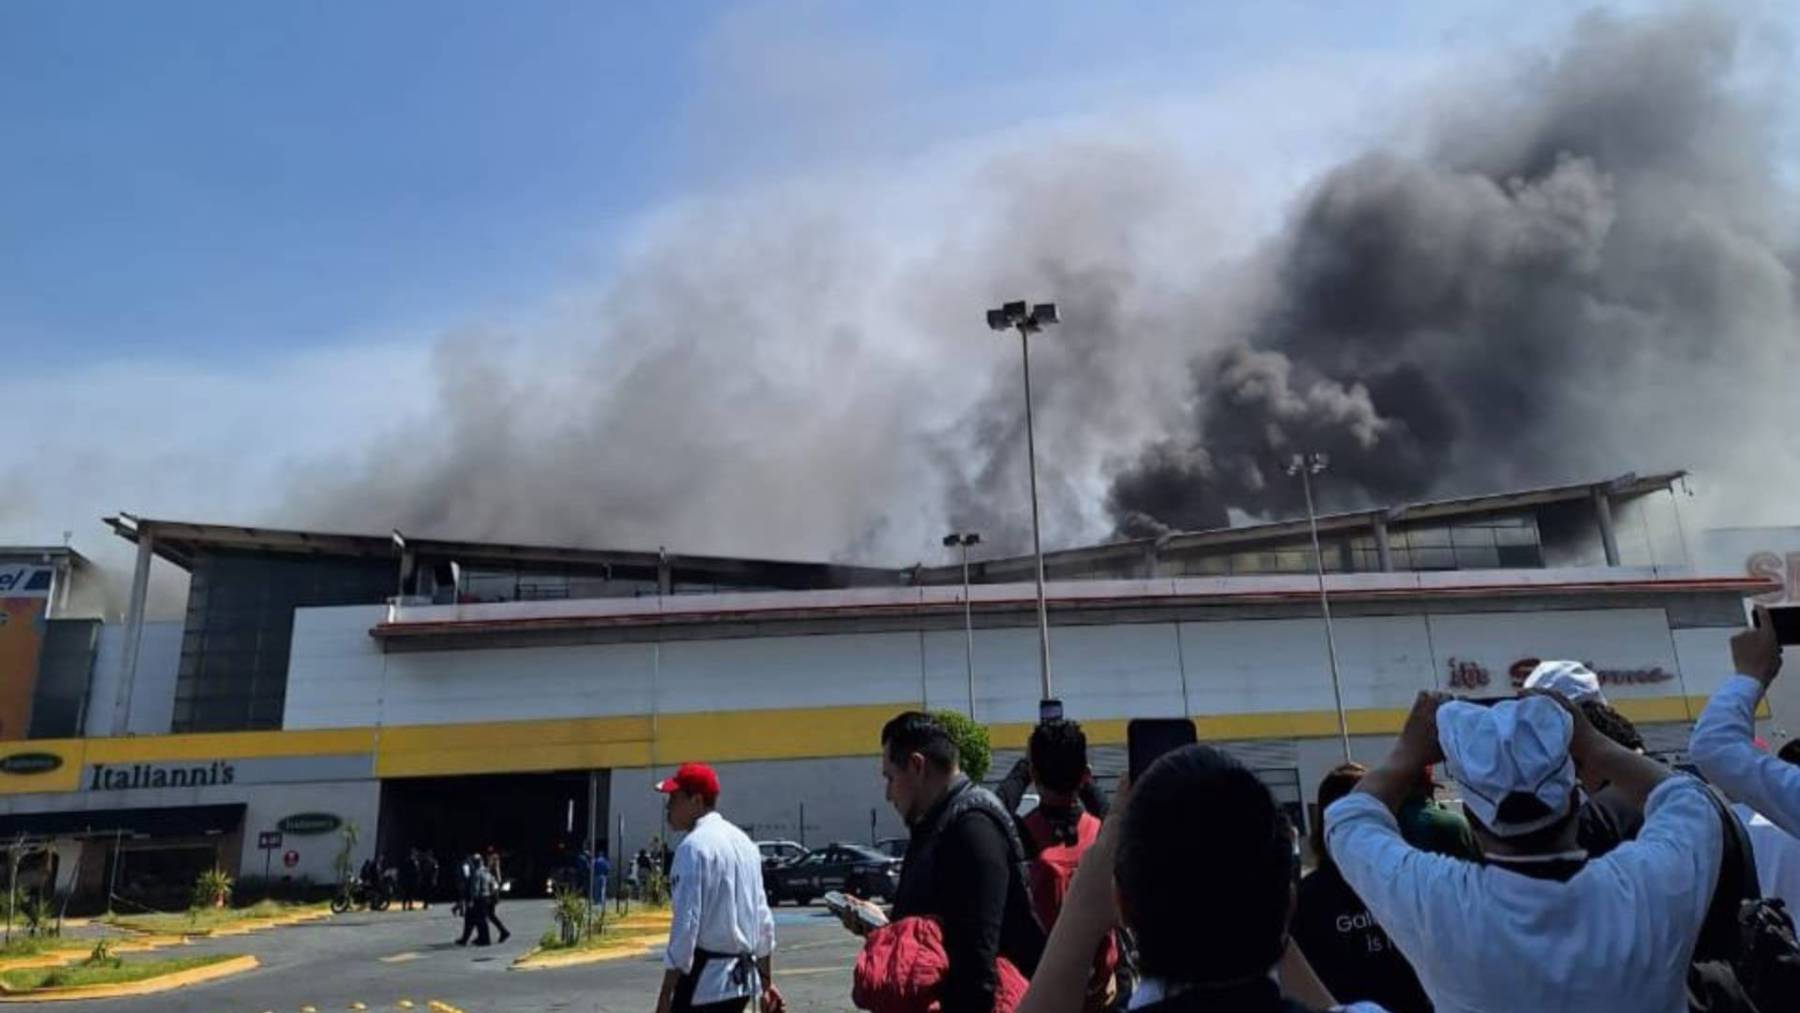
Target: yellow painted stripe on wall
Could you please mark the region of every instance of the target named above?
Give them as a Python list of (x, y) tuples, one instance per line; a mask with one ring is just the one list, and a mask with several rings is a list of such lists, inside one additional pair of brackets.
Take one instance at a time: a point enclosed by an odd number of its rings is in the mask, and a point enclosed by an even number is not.
[(376, 772), (379, 777), (410, 777), (481, 773), (649, 765), (651, 721), (648, 715), (463, 724), (397, 726), (380, 730), (376, 752)]
[[(1192, 718), (1201, 741), (1251, 740), (1285, 738), (1328, 738), (1339, 734), (1335, 710), (1311, 710), (1219, 715), (1197, 715)], [(1616, 700), (1613, 705), (1633, 722), (1660, 723), (1688, 721), (1690, 712), (1696, 718), (1705, 705), (1706, 697), (1675, 697)], [(1410, 709), (1402, 708), (1349, 709), (1345, 716), (1351, 735), (1394, 735), (1400, 731)], [(1091, 744), (1114, 745), (1125, 743), (1128, 722), (1123, 719), (1102, 719), (1081, 722)], [(990, 741), (995, 749), (1024, 749), (1034, 724), (1030, 723), (1009, 723), (990, 726)], [(1759, 708), (1758, 717), (1768, 718), (1767, 704)]]
[(668, 764), (686, 759), (728, 761), (794, 759), (840, 756), (879, 755), (881, 727), (899, 712), (919, 707), (916, 702), (857, 706), (659, 715), (656, 745), (657, 763)]
[(369, 728), (213, 733), (95, 739), (88, 742), (86, 763), (114, 763), (225, 759), (346, 754), (367, 754), (374, 749), (374, 730)]
[[(668, 766), (689, 759), (726, 762), (878, 755), (880, 727), (893, 715), (918, 704), (899, 702), (875, 705), (736, 711), (432, 725), (34, 741), (17, 743), (11, 751), (51, 753), (63, 759), (61, 768), (38, 774), (0, 776), (0, 794), (77, 791), (83, 765), (340, 754), (374, 754), (377, 777), (391, 778), (598, 768)], [(1338, 734), (1335, 711), (1311, 710), (1199, 716), (1192, 718), (1202, 741), (1329, 737)], [(1684, 722), (1704, 708), (1705, 697), (1619, 699), (1614, 705), (1634, 722)], [(1392, 735), (1403, 727), (1405, 708), (1351, 710), (1346, 714), (1353, 735)], [(1126, 719), (1105, 718), (1082, 722), (1092, 743), (1113, 746), (1126, 741)], [(991, 741), (996, 749), (1023, 749), (1033, 724), (1020, 722), (990, 726)], [(1766, 703), (1757, 714), (1769, 717)]]

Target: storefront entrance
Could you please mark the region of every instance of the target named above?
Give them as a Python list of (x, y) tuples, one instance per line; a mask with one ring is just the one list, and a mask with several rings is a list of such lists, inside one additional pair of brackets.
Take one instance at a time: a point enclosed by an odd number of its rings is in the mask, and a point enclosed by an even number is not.
[[(490, 775), (386, 780), (382, 784), (380, 830), (375, 846), (383, 860), (398, 864), (415, 848), (435, 853), (440, 867), (437, 895), (449, 898), (456, 886), (455, 868), (461, 856), (493, 849), (501, 856), (503, 878), (511, 882), (511, 896), (544, 896), (551, 876), (570, 867), (587, 840), (590, 785), (589, 771), (534, 774)], [(593, 772), (598, 834), (603, 848), (608, 840), (604, 817), (608, 807), (609, 771)]]

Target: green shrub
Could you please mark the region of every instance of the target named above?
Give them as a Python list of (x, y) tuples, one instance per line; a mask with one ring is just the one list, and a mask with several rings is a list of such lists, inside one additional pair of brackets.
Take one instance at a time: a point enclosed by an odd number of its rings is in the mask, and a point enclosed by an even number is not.
[(574, 946), (589, 927), (591, 915), (591, 906), (588, 898), (581, 890), (565, 889), (557, 892), (553, 910), (562, 947)]
[(25, 924), (27, 935), (31, 937), (50, 937), (58, 935), (60, 930), (57, 922), (55, 907), (47, 896), (37, 895), (26, 901), (21, 908)]
[(985, 776), (991, 764), (992, 755), (990, 741), (987, 729), (971, 720), (968, 716), (953, 710), (936, 710), (931, 715), (944, 726), (958, 749), (961, 769), (973, 781), (980, 782)]
[(659, 868), (654, 868), (644, 886), (644, 903), (653, 907), (666, 907), (670, 902), (670, 891), (668, 879)]
[(221, 906), (228, 902), (233, 888), (233, 881), (230, 875), (216, 866), (201, 873), (197, 878), (193, 889), (192, 904), (193, 909)]
[(116, 967), (123, 961), (113, 954), (113, 944), (111, 940), (103, 938), (96, 942), (89, 955), (83, 962), (83, 966), (94, 967), (101, 966)]

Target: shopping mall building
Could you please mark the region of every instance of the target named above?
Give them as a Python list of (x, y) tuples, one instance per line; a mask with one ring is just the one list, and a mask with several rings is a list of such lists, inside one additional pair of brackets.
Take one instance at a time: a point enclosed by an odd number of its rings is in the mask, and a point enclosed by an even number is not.
[[(641, 848), (661, 828), (652, 782), (680, 760), (703, 759), (720, 767), (726, 813), (757, 836), (820, 842), (900, 835), (877, 770), (879, 727), (898, 710), (921, 707), (971, 710), (995, 740), (997, 777), (1022, 745), (1037, 714), (1040, 681), (1036, 600), (1030, 557), (975, 562), (966, 596), (959, 565), (895, 569), (278, 530), (120, 517), (108, 522), (138, 548), (139, 574), (124, 622), (104, 623), (66, 607), (84, 565), (69, 549), (0, 550), (0, 601), (15, 620), (0, 628), (0, 720), (0, 837), (50, 843), (59, 887), (81, 898), (159, 895), (217, 861), (241, 876), (329, 881), (348, 826), (359, 830), (351, 861), (420, 845), (444, 855), (494, 845), (528, 885), (593, 832), (615, 854)], [(1609, 698), (1641, 727), (1653, 751), (1680, 753), (1697, 710), (1728, 667), (1727, 637), (1742, 623), (1746, 596), (1780, 594), (1778, 574), (1747, 572), (1743, 561), (1694, 566), (1680, 529), (1677, 473), (1386, 508), (1319, 518), (1339, 682), (1353, 754), (1378, 760), (1418, 689), (1508, 694), (1538, 658), (1580, 658), (1599, 673)], [(1117, 775), (1128, 718), (1181, 715), (1259, 772), (1300, 821), (1315, 818), (1302, 801), (1343, 750), (1308, 526), (1305, 519), (1064, 550), (1046, 555), (1053, 693), (1088, 728), (1101, 778)], [(184, 621), (146, 622), (142, 596), (153, 559), (191, 575)]]

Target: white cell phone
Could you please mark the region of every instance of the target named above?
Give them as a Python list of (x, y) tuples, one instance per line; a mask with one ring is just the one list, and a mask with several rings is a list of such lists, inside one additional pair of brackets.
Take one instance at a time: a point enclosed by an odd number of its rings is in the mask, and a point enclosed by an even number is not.
[(869, 929), (879, 928), (888, 924), (888, 918), (879, 909), (869, 904), (855, 904), (843, 893), (836, 891), (829, 891), (821, 898), (829, 910), (841, 917), (846, 910), (853, 910), (859, 922)]

